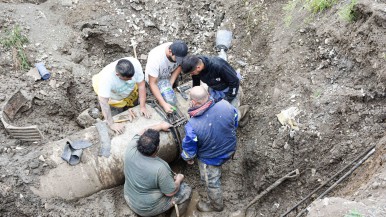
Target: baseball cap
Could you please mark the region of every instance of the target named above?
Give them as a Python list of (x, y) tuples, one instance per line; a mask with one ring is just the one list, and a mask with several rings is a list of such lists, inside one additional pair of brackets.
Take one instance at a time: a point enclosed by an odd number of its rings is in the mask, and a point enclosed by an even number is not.
[(186, 44), (186, 43), (181, 40), (176, 40), (169, 47), (173, 54), (174, 55), (176, 56), (176, 60), (177, 64), (181, 64), (183, 57), (185, 57), (186, 56), (188, 52), (188, 48)]

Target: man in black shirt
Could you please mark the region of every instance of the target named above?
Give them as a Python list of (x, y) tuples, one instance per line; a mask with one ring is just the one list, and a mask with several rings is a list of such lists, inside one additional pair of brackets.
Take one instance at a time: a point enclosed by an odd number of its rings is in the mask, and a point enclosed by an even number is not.
[(250, 107), (247, 105), (240, 106), (240, 103), (242, 92), (239, 86), (241, 76), (230, 66), (228, 62), (219, 57), (215, 57), (190, 55), (184, 58), (181, 64), (182, 70), (185, 73), (191, 73), (193, 81), (193, 86), (199, 86), (201, 81), (207, 84), (209, 88), (209, 93), (216, 101), (220, 101), (222, 99), (226, 100), (236, 107), (238, 111), (239, 115), (239, 120), (243, 119)]

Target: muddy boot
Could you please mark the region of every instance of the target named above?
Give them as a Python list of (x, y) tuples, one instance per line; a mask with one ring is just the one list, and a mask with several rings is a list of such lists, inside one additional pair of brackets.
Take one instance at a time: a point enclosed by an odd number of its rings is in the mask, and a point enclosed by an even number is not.
[(222, 192), (220, 188), (209, 188), (208, 191), (209, 202), (205, 202), (200, 200), (197, 204), (197, 209), (202, 212), (210, 212), (214, 211), (217, 212), (221, 212), (224, 208), (222, 194)]
[(214, 206), (209, 202), (201, 201), (201, 200), (197, 203), (197, 207), (196, 208), (201, 212), (221, 212), (224, 208), (223, 204), (222, 206), (214, 207), (216, 206)]
[(249, 105), (243, 105), (239, 107), (239, 127), (243, 127), (247, 124), (249, 120), (248, 113), (250, 109), (249, 110)]

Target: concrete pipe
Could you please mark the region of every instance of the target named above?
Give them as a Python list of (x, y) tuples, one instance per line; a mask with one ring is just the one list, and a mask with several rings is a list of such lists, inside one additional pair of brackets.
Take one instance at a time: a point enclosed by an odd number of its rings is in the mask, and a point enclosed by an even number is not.
[[(124, 183), (123, 164), (124, 155), (127, 144), (133, 137), (133, 136), (149, 126), (159, 123), (165, 119), (150, 105), (147, 106), (153, 116), (149, 119), (142, 117), (138, 117), (132, 122), (126, 122), (125, 132), (121, 135), (111, 137), (111, 153), (109, 158), (98, 156), (100, 145), (98, 132), (95, 126), (87, 128), (59, 141), (51, 142), (46, 145), (44, 156), (47, 156), (57, 166), (49, 170), (46, 174), (39, 177), (40, 186), (30, 188), (34, 193), (44, 198), (48, 198), (57, 197), (70, 200), (84, 197), (95, 193), (101, 190), (106, 189), (120, 185)], [(60, 157), (67, 141), (74, 141), (78, 140), (87, 140), (94, 144), (90, 147), (85, 149), (84, 148), (80, 163), (72, 167)], [(174, 137), (171, 132), (161, 132), (159, 156), (166, 161), (170, 162), (176, 159), (180, 153)], [(178, 93), (177, 96), (177, 106), (187, 119), (188, 101)], [(139, 115), (139, 106), (132, 109)], [(183, 126), (180, 126), (178, 131), (183, 133)]]

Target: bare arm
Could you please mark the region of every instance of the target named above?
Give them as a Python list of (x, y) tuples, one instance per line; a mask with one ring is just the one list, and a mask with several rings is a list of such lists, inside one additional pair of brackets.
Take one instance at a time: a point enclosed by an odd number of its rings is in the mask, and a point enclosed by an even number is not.
[(177, 174), (176, 176), (175, 174), (174, 180), (175, 178), (174, 184), (175, 182), (175, 191), (169, 194), (165, 194), (166, 196), (171, 197), (175, 195), (179, 190), (182, 180), (183, 182), (184, 176), (183, 174)]
[(170, 80), (170, 84), (171, 82), (172, 86), (180, 74), (182, 70), (182, 68), (183, 67), (179, 66), (172, 72)]
[(172, 125), (164, 121), (157, 124), (153, 125), (152, 125), (142, 130), (138, 135), (142, 135), (147, 129), (152, 129), (158, 131), (169, 131), (169, 128), (173, 126)]
[(114, 122), (111, 113), (110, 105), (108, 103), (109, 99), (104, 97), (98, 96), (98, 99), (101, 107), (102, 113), (108, 125), (110, 125), (114, 124)]
[(118, 123), (114, 123), (111, 113), (110, 105), (108, 103), (109, 99), (104, 97), (98, 96), (98, 99), (101, 107), (102, 113), (109, 127), (113, 130), (119, 134), (123, 133), (124, 129), (124, 125)]
[(170, 113), (174, 110), (172, 110), (172, 106), (164, 100), (158, 87), (157, 82), (157, 78), (150, 75), (149, 76), (149, 83), (150, 89), (153, 94), (156, 98), (159, 103), (164, 109), (166, 112)]
[(145, 81), (142, 81), (136, 84), (138, 84), (139, 97), (140, 109), (140, 113), (146, 117), (146, 118), (150, 118), (151, 115), (150, 114), (147, 110), (146, 107), (146, 92)]

